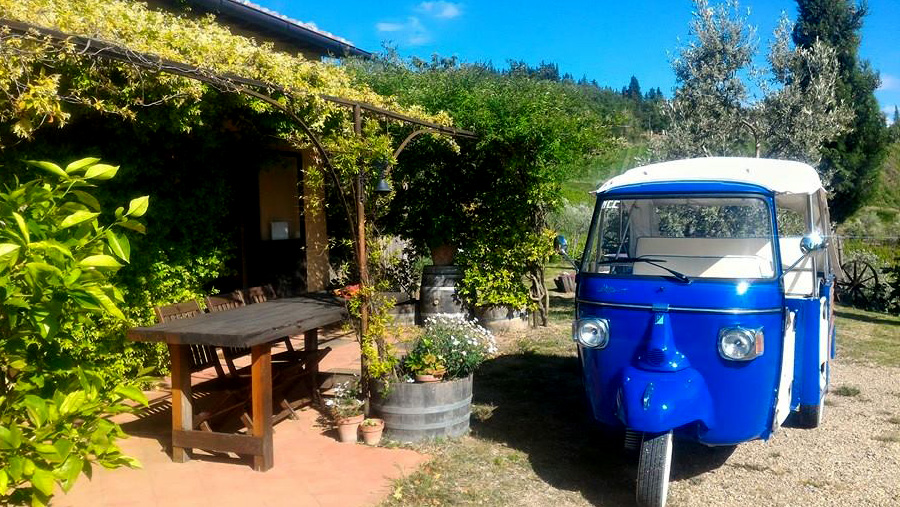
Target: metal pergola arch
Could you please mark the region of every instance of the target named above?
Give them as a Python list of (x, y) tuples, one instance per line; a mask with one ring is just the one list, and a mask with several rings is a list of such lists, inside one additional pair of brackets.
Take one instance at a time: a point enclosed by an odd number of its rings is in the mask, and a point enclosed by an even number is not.
[[(272, 92), (288, 97), (294, 97), (294, 93), (282, 86), (231, 74), (219, 74), (192, 65), (129, 49), (125, 46), (90, 37), (72, 34), (19, 21), (0, 18), (0, 27), (15, 37), (49, 43), (52, 47), (75, 49), (85, 57), (118, 61), (157, 72), (177, 75), (202, 82), (224, 92), (242, 94), (261, 100), (281, 111), (293, 120), (308, 138), (339, 186), (340, 182), (327, 151), (307, 123), (288, 107), (272, 96)], [(479, 137), (475, 133), (438, 124), (388, 110), (368, 103), (317, 93), (318, 98), (353, 109), (354, 133), (361, 137), (361, 116), (364, 111), (386, 118), (411, 124), (420, 127), (405, 138), (393, 153), (395, 159), (416, 136), (431, 132), (472, 139)], [(356, 197), (355, 210), (357, 225), (355, 240), (360, 282), (362, 287), (369, 286), (365, 232), (364, 171), (360, 170), (356, 183)], [(368, 327), (368, 304), (361, 304), (360, 333), (364, 335)], [(366, 381), (365, 361), (363, 356), (362, 373)], [(349, 218), (352, 214), (345, 200), (344, 205)]]

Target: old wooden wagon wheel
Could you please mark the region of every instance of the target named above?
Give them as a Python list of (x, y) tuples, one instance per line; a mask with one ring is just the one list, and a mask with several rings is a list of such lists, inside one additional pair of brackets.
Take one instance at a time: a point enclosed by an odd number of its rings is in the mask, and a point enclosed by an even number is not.
[(837, 291), (836, 295), (841, 302), (858, 302), (877, 293), (877, 289), (879, 285), (879, 281), (877, 272), (873, 266), (867, 262), (862, 260), (854, 260), (844, 263), (841, 267), (845, 274), (846, 278), (842, 281), (837, 282)]

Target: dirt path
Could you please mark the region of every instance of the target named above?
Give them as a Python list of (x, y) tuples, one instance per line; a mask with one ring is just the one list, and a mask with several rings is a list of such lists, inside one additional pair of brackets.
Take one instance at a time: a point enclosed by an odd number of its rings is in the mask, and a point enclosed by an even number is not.
[[(823, 426), (814, 430), (784, 428), (767, 442), (755, 442), (739, 445), (723, 465), (698, 474), (673, 472), (675, 478), (670, 489), (669, 506), (744, 506), (757, 505), (790, 506), (900, 506), (900, 369), (838, 362), (833, 363), (832, 391), (829, 395)], [(690, 470), (692, 456), (681, 455), (678, 465)], [(854, 387), (860, 389), (857, 395), (841, 396), (836, 393), (854, 393)]]

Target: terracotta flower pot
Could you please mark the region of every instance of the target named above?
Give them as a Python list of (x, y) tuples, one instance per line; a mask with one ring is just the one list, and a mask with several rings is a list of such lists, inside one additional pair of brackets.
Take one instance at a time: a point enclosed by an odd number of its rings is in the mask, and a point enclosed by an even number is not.
[(357, 415), (338, 419), (335, 421), (339, 435), (339, 439), (341, 443), (356, 443), (358, 438), (358, 429), (360, 424), (364, 419), (364, 415), (361, 414)]
[(367, 419), (375, 424), (366, 424), (360, 426), (360, 431), (362, 434), (364, 443), (367, 445), (377, 445), (381, 440), (384, 427), (384, 421), (381, 419)]
[(415, 377), (416, 382), (422, 383), (439, 382), (442, 380), (442, 375), (426, 374), (416, 374)]

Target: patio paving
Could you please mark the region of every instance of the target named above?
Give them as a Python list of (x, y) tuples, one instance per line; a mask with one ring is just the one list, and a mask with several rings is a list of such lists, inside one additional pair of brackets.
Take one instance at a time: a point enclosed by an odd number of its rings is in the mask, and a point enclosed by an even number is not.
[[(119, 421), (131, 436), (119, 443), (124, 452), (140, 461), (144, 468), (108, 470), (95, 466), (92, 480), (82, 476), (68, 495), (58, 494), (52, 505), (65, 507), (234, 506), (362, 506), (377, 504), (391, 492), (391, 481), (412, 473), (429, 457), (407, 449), (372, 447), (338, 443), (335, 433), (314, 409), (308, 408), (298, 411), (299, 420), (286, 420), (276, 424), (274, 438), (275, 467), (267, 472), (254, 472), (250, 467), (250, 460), (223, 454), (213, 455), (194, 450), (195, 459), (187, 463), (172, 463), (166, 448), (170, 435), (171, 413), (168, 409), (168, 391), (151, 392), (153, 410), (139, 418)], [(319, 346), (331, 346), (333, 350), (322, 362), (321, 371), (359, 372), (359, 347), (347, 334), (334, 330), (323, 334)], [(193, 377), (195, 384), (216, 374), (204, 372)]]

